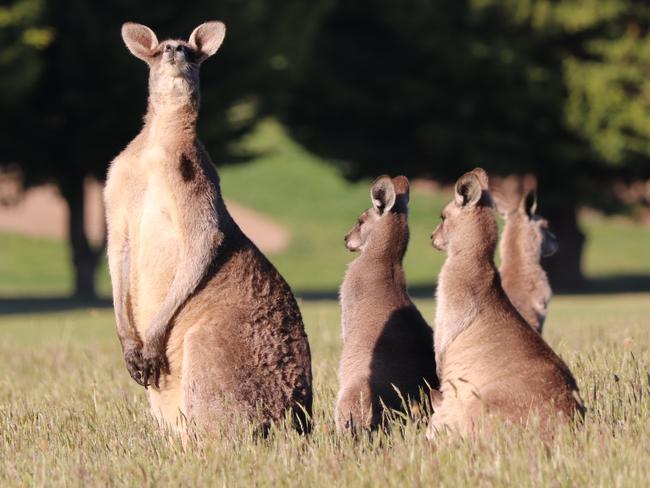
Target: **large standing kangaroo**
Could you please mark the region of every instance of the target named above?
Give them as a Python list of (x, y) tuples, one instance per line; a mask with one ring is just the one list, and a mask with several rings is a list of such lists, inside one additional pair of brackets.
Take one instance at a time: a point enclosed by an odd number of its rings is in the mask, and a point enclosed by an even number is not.
[(231, 218), (221, 196), (219, 176), (196, 133), (199, 102), (199, 65), (218, 50), (226, 33), (222, 22), (207, 22), (196, 28), (187, 42), (176, 40), (158, 41), (153, 31), (144, 25), (126, 23), (121, 32), (129, 51), (149, 65), (149, 104), (142, 131), (111, 164), (104, 194), (108, 224), (108, 254), (117, 326), (127, 368), (134, 380), (147, 389), (151, 410), (160, 423), (184, 433), (187, 420), (202, 428), (214, 429), (218, 422), (230, 426), (235, 418), (254, 421), (261, 429), (281, 420), (291, 410), (295, 427), (306, 430), (312, 402), (310, 351), (299, 308), (287, 283)]

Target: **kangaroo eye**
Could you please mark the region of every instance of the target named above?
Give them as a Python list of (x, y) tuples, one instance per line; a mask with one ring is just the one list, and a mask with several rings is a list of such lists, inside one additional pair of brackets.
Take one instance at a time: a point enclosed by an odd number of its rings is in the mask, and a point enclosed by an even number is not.
[(446, 217), (445, 216), (444, 214), (440, 214), (440, 216), (441, 220), (442, 220), (444, 221)]

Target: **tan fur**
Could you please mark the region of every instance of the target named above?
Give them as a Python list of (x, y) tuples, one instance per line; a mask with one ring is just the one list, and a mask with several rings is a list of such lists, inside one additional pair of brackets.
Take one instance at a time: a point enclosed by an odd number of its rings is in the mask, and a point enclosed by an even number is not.
[(299, 310), (289, 286), (231, 218), (221, 196), (218, 173), (196, 134), (199, 101), (198, 84), (198, 64), (216, 51), (226, 31), (222, 23), (210, 22), (198, 27), (188, 41), (158, 41), (147, 27), (126, 23), (122, 32), (130, 51), (150, 65), (150, 99), (143, 130), (111, 164), (104, 194), (108, 221), (108, 253), (118, 333), (129, 372), (137, 382), (147, 387), (151, 410), (160, 423), (183, 432), (188, 422), (210, 430), (239, 417), (257, 421), (263, 427), (282, 420), (287, 410), (292, 410), (297, 428), (308, 427), (305, 413), (310, 414), (312, 401), (310, 351)]
[(339, 369), (340, 386), (336, 406), (336, 425), (339, 432), (364, 428), (375, 429), (382, 423), (382, 401), (388, 408), (403, 410), (403, 400), (418, 401), (420, 390), (426, 393), (429, 387), (438, 387), (432, 341), (432, 331), (408, 296), (402, 263), (409, 237), (407, 218), (408, 180), (404, 177), (391, 178), (386, 176), (377, 180), (371, 193), (373, 207), (362, 214), (357, 224), (346, 236), (346, 246), (353, 251), (361, 251), (361, 255), (349, 265), (340, 292), (343, 344)]
[(430, 440), (441, 430), (448, 429), (464, 435), (471, 434), (486, 414), (526, 426), (535, 424), (545, 437), (551, 435), (556, 418), (570, 418), (577, 412), (583, 411), (575, 381), (568, 368), (539, 335), (527, 325), (505, 295), (493, 259), (497, 238), (497, 227), (491, 197), (487, 189), (487, 174), (479, 169), (462, 176), (456, 184), (455, 199), (444, 208), (442, 221), (432, 235), (433, 246), (448, 252), (438, 280), (435, 331), (435, 346), (442, 397), (434, 411), (427, 433)]
[(540, 263), (542, 256), (549, 256), (557, 252), (557, 239), (549, 230), (547, 220), (536, 214), (536, 196), (533, 189), (516, 194), (519, 198), (512, 204), (512, 199), (497, 199), (497, 205), (505, 220), (505, 225), (499, 245), (501, 264), (499, 270), (503, 288), (514, 306), (532, 328), (541, 334), (552, 292), (546, 273)]

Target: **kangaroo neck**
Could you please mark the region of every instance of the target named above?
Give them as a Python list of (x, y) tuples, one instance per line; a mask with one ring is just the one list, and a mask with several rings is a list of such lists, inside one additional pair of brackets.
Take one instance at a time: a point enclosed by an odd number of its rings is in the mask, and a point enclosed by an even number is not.
[(199, 106), (197, 97), (192, 96), (178, 97), (166, 99), (156, 94), (151, 94), (147, 114), (145, 118), (145, 126), (150, 138), (155, 140), (156, 144), (165, 143), (171, 143), (176, 144), (180, 141), (193, 141), (196, 137), (196, 129), (198, 118), (198, 110)]
[(498, 294), (498, 275), (492, 259), (480, 255), (468, 256), (461, 254), (449, 254), (440, 272), (436, 294), (437, 302), (435, 321), (434, 346), (439, 377), (444, 378), (443, 364), (447, 349), (457, 336), (473, 325), (482, 307), (487, 303), (493, 303)]
[(534, 256), (528, 256), (523, 253), (518, 255), (506, 254), (501, 253), (502, 258), (501, 263), (499, 268), (499, 272), (504, 275), (504, 279), (516, 276), (521, 281), (539, 278), (540, 275), (545, 274), (544, 270), (538, 258)]
[(457, 254), (450, 254), (445, 261), (441, 273), (443, 278), (440, 284), (443, 288), (443, 293), (445, 288), (450, 288), (457, 289), (460, 287), (473, 290), (474, 293), (481, 294), (492, 289), (494, 281), (497, 271), (492, 258), (481, 253), (471, 254), (459, 253)]
[(393, 283), (400, 284), (404, 284), (404, 272), (401, 260), (387, 259), (383, 257), (375, 254), (365, 253), (357, 259), (360, 261), (363, 274), (369, 278), (381, 278)]
[(504, 273), (515, 273), (517, 276), (530, 278), (538, 276), (543, 270), (541, 263), (541, 251), (538, 246), (534, 246), (529, 240), (529, 236), (524, 233), (518, 233), (512, 226), (513, 224), (507, 222), (499, 248), (499, 251), (501, 259), (500, 272)]
[(402, 261), (402, 256), (389, 252), (381, 252), (375, 249), (366, 249), (352, 264), (351, 269), (357, 278), (367, 284), (367, 290), (384, 290), (389, 289), (393, 292), (403, 293), (406, 294), (406, 281)]

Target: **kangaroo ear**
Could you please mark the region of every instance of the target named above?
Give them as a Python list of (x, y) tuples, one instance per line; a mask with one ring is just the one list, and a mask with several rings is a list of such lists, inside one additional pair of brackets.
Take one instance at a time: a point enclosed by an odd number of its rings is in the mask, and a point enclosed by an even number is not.
[(537, 195), (535, 190), (529, 190), (525, 196), (522, 200), (520, 204), (520, 208), (527, 214), (529, 218), (532, 218), (536, 211), (537, 207)]
[(195, 28), (190, 37), (188, 43), (194, 49), (198, 55), (198, 63), (200, 63), (216, 53), (225, 38), (226, 29), (225, 24), (219, 21), (211, 21), (202, 24)]
[(480, 183), (481, 189), (487, 191), (489, 187), (489, 180), (487, 172), (483, 169), (479, 167), (477, 167), (470, 172), (475, 175), (478, 179)]
[(375, 209), (382, 215), (390, 211), (393, 206), (394, 206), (396, 197), (395, 187), (392, 179), (388, 176), (384, 175), (376, 179), (371, 190), (371, 200)]
[(122, 27), (121, 32), (123, 40), (130, 52), (136, 57), (148, 63), (153, 59), (153, 51), (159, 43), (155, 34), (151, 29), (144, 25), (140, 24), (127, 22)]
[(481, 182), (475, 173), (469, 172), (460, 177), (455, 184), (455, 195), (454, 199), (458, 207), (472, 206), (476, 205), (480, 200), (482, 193)]
[(401, 175), (392, 179), (395, 190), (396, 195), (403, 197), (403, 201), (407, 204), (409, 200), (410, 190), (409, 179), (405, 176)]

